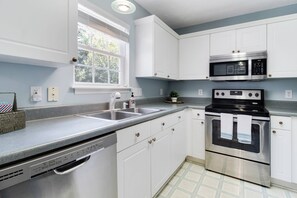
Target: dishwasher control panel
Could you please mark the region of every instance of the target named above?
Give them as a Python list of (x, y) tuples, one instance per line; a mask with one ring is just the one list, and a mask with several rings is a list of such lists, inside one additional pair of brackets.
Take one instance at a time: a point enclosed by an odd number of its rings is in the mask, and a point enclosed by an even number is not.
[(43, 160), (41, 163), (35, 164), (31, 166), (31, 177), (38, 176), (38, 175), (52, 170), (60, 166), (64, 165), (68, 163), (85, 157), (93, 153), (101, 150), (104, 149), (101, 142), (97, 143), (95, 143), (87, 146), (78, 150), (62, 155), (56, 156), (58, 157), (53, 156), (47, 160)]

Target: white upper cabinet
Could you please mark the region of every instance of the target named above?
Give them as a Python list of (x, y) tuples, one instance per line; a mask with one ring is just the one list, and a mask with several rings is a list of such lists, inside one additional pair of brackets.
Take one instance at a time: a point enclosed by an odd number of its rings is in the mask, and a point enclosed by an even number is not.
[(199, 36), (195, 37), (180, 39), (179, 44), (179, 79), (182, 80), (199, 80), (208, 79), (209, 75), (209, 35), (202, 35), (204, 36)]
[(1, 27), (0, 36), (0, 61), (31, 64), (43, 66), (55, 66), (63, 64), (70, 65), (72, 58), (76, 56), (77, 42), (77, 0), (56, 0), (46, 1), (26, 0), (27, 1), (12, 0), (0, 1), (0, 23)]
[(178, 79), (178, 64), (179, 50), (178, 35), (164, 23), (154, 15), (152, 16), (146, 17), (135, 21), (136, 27), (136, 33), (135, 37), (136, 43), (136, 77), (151, 77), (167, 79)]
[(297, 77), (297, 65), (296, 67), (297, 59), (297, 55), (296, 57), (297, 51), (297, 20), (291, 20), (287, 21), (281, 22), (276, 23), (268, 24), (267, 29), (268, 41), (268, 77), (274, 78)]
[(242, 52), (252, 52), (265, 51), (267, 47), (266, 46), (266, 25), (259, 25), (261, 26), (257, 26), (228, 31), (216, 33), (211, 34), (210, 43), (210, 54), (211, 56), (216, 55), (223, 55)]

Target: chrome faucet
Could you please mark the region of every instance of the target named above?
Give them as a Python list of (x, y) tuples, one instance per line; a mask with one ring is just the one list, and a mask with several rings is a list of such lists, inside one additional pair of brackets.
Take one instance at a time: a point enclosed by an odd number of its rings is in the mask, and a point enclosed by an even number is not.
[(115, 92), (111, 94), (111, 99), (109, 104), (109, 108), (110, 110), (114, 110), (115, 109), (115, 105), (116, 101), (117, 100), (121, 98), (121, 94), (119, 92)]

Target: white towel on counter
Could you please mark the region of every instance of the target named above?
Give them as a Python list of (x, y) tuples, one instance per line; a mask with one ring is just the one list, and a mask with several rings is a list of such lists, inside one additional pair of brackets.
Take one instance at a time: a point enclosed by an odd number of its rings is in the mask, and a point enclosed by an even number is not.
[(252, 138), (251, 134), (252, 122), (252, 116), (248, 115), (237, 115), (237, 137), (239, 142), (242, 143), (247, 144), (251, 144), (251, 140)]
[(233, 114), (222, 113), (220, 114), (221, 118), (220, 126), (221, 128), (221, 138), (226, 139), (232, 140), (233, 136)]

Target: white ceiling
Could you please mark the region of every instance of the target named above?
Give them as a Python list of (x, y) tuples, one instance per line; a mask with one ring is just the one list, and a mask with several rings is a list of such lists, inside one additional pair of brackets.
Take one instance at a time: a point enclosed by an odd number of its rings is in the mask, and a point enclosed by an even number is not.
[(297, 0), (134, 0), (144, 8), (154, 15), (156, 15), (173, 29), (178, 28), (191, 26), (221, 19), (255, 12), (284, 6), (293, 4), (297, 3)]

